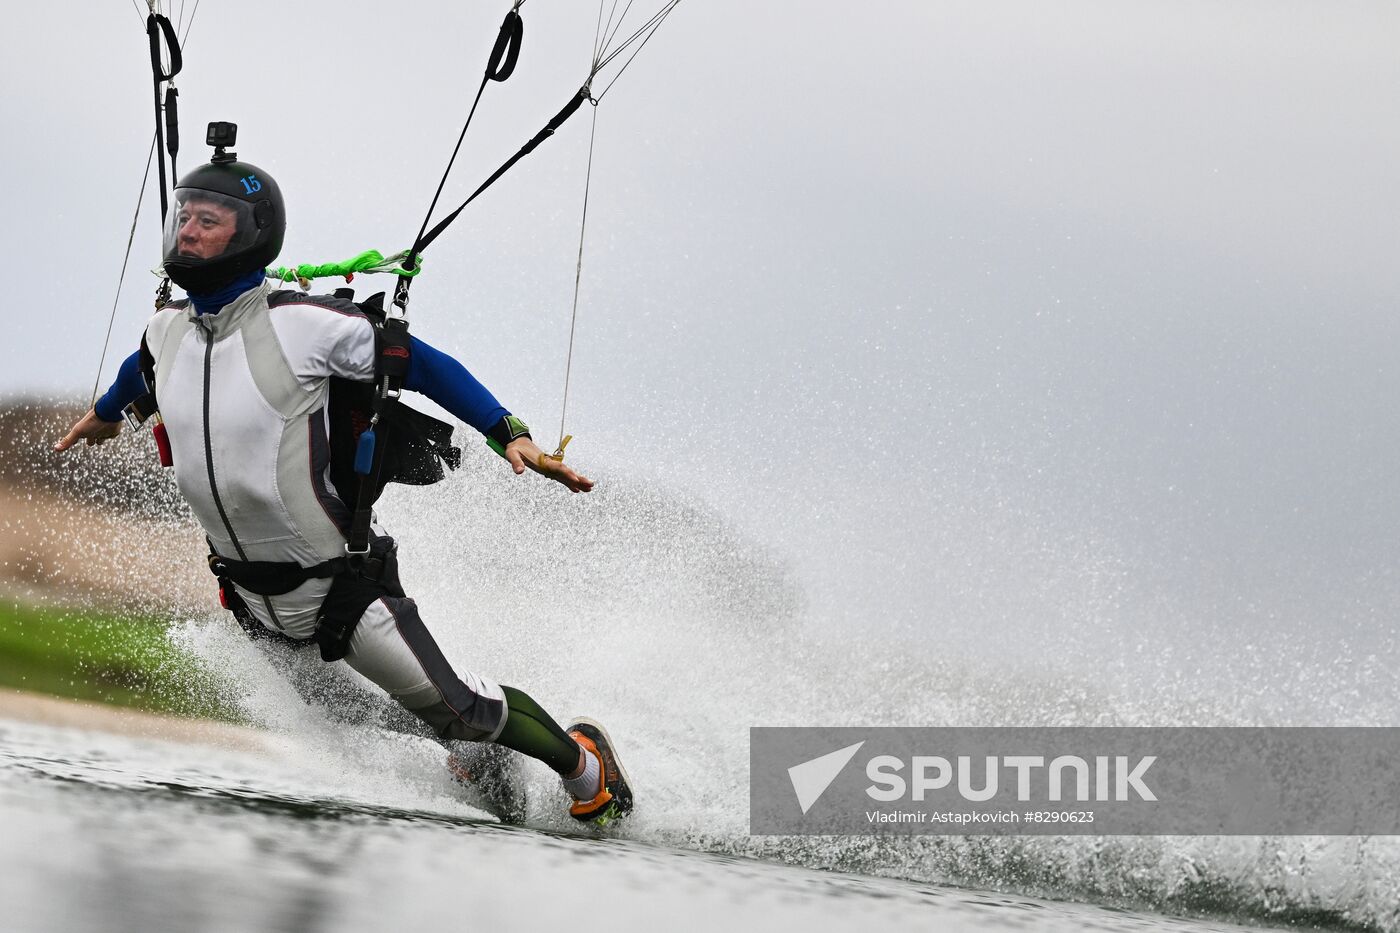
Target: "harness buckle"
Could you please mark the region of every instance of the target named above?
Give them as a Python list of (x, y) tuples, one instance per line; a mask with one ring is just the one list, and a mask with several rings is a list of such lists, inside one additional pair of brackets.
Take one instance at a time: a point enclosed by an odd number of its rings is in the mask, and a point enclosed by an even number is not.
[(159, 411), (157, 401), (153, 393), (147, 392), (130, 403), (122, 412), (123, 418), (132, 429), (140, 428), (153, 415)]

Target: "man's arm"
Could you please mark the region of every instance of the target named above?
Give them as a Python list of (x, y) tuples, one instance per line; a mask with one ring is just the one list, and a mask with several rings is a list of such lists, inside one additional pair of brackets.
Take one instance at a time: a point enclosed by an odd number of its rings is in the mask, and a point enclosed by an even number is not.
[[(422, 393), (458, 418), (488, 437), (510, 414), (480, 382), (457, 360), (412, 335), (410, 365), (404, 388)], [(504, 454), (516, 474), (522, 474), (527, 467), (564, 485), (574, 492), (587, 492), (593, 488), (593, 482), (559, 461), (546, 456), (527, 434), (509, 441), (504, 447)]]
[(146, 393), (147, 389), (140, 370), (140, 351), (133, 352), (121, 365), (115, 381), (103, 396), (96, 401), (93, 409), (97, 417), (107, 422), (119, 422), (123, 420), (122, 413), (129, 404)]
[(408, 389), (425, 395), (455, 416), (481, 433), (486, 434), (509, 413), (481, 383), (459, 362), (449, 355), (438, 350), (415, 336), (410, 336), (411, 346), (410, 364), (404, 386)]
[(86, 414), (73, 425), (67, 435), (56, 443), (54, 448), (57, 452), (67, 450), (84, 439), (89, 446), (98, 445), (120, 433), (123, 409), (147, 390), (140, 371), (140, 350), (132, 354), (122, 363), (114, 383)]

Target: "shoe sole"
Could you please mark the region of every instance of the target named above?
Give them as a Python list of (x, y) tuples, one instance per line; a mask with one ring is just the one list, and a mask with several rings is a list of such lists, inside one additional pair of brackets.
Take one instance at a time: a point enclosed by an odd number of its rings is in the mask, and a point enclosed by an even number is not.
[[(579, 731), (595, 743), (601, 753), (606, 748), (606, 757), (610, 757), (618, 775), (618, 791), (613, 791), (613, 799), (598, 812), (587, 816), (573, 816), (577, 820), (602, 826), (615, 819), (619, 819), (630, 813), (633, 807), (633, 800), (630, 778), (614, 749), (614, 744), (606, 729), (597, 721), (587, 717), (578, 717), (566, 728), (567, 732)], [(604, 778), (606, 788), (606, 767)]]

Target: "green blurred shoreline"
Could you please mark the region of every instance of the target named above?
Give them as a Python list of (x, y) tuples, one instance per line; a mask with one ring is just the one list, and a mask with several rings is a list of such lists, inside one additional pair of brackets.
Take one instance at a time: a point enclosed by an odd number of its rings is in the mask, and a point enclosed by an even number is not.
[(170, 643), (166, 622), (126, 611), (107, 612), (91, 607), (34, 606), (3, 598), (0, 602), (0, 687), (189, 718), (242, 722), (226, 686), (211, 671)]
[[(170, 716), (240, 722), (230, 685), (172, 643), (168, 632), (183, 607), (208, 604), (210, 590), (197, 531), (149, 448), (149, 437), (134, 431), (103, 447), (56, 454), (51, 445), (87, 406), (76, 400), (0, 398), (0, 502), (7, 519), (0, 539), (0, 688)], [(170, 571), (157, 589), (128, 568), (140, 563)]]

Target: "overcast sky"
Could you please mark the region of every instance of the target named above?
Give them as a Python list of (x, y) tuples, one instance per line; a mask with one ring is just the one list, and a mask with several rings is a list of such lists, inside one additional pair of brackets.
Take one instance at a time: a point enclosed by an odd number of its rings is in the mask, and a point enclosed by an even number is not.
[[(577, 460), (604, 477), (655, 484), (706, 503), (801, 567), (815, 608), (839, 618), (865, 613), (992, 638), (1022, 632), (1030, 642), (1091, 618), (1095, 634), (1162, 628), (1322, 633), (1379, 644), (1400, 608), (1400, 497), (1396, 497), (1400, 242), (1400, 4), (1376, 2), (768, 3), (686, 0), (600, 107), (569, 424)], [(184, 169), (207, 157), (202, 126), (215, 118), (239, 123), (239, 155), (276, 175), (290, 205), (285, 261), (324, 261), (409, 245), (474, 92), (506, 3), (201, 2), (180, 86)], [(81, 7), (30, 3), (11, 9), (1, 69), (7, 211), (0, 242), (11, 263), (11, 322), (0, 391), (86, 393), (93, 380), (153, 122), (142, 18), (130, 0), (92, 0)], [(590, 117), (588, 109), (483, 197), (432, 250), (412, 304), (414, 332), (460, 357), (510, 407), (556, 434)], [(459, 199), (564, 103), (586, 75), (596, 7), (562, 0), (530, 0), (518, 73), (488, 90), (447, 195)], [(135, 346), (149, 306), (159, 239), (154, 198), (142, 214), (107, 369)]]

